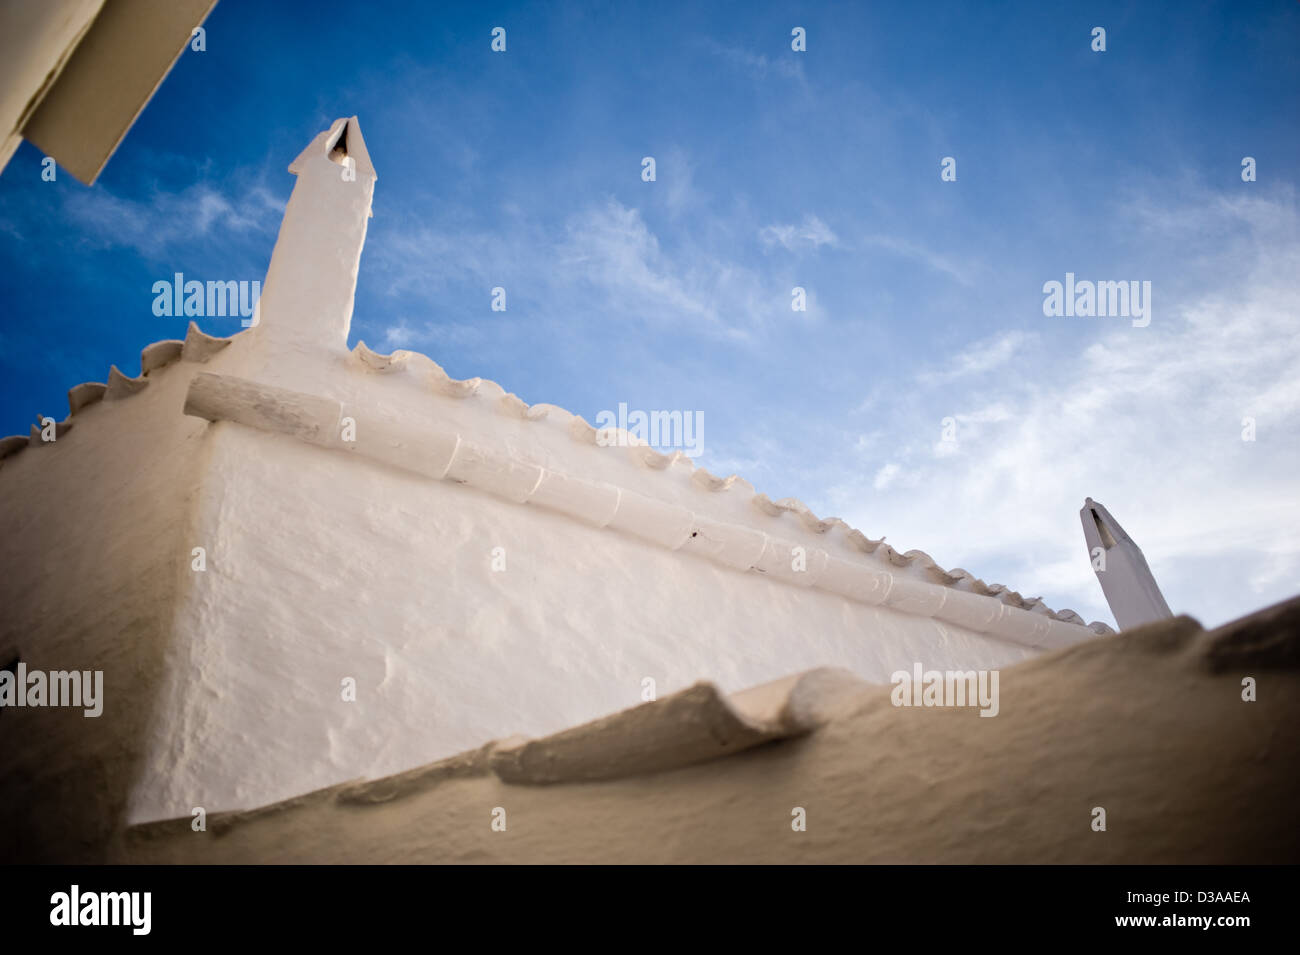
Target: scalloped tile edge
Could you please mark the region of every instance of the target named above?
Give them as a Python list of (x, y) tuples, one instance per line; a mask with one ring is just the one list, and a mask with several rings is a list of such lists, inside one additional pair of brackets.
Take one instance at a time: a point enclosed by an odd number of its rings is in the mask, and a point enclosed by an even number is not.
[[(737, 486), (750, 492), (752, 506), (769, 517), (780, 518), (784, 512), (793, 512), (810, 532), (824, 534), (839, 529), (853, 548), (870, 555), (877, 553), (893, 566), (910, 568), (927, 574), (934, 583), (983, 596), (993, 596), (1009, 607), (1045, 614), (1051, 619), (1083, 626), (1099, 635), (1115, 633), (1113, 629), (1100, 621), (1084, 624), (1081, 617), (1071, 610), (1056, 612), (1047, 607), (1040, 598), (1025, 598), (1001, 584), (989, 585), (963, 570), (946, 571), (924, 551), (913, 549), (901, 555), (881, 539), (875, 541), (837, 517), (819, 518), (807, 505), (795, 498), (784, 498), (774, 502), (767, 495), (756, 492), (751, 483), (734, 474), (721, 478), (694, 464), (689, 457), (679, 450), (668, 453), (659, 452), (619, 429), (593, 427), (581, 417), (551, 404), (528, 405), (511, 392), (509, 406), (496, 406), (503, 413), (533, 421), (564, 419), (561, 423), (573, 440), (600, 446), (623, 447), (633, 464), (652, 470), (667, 471), (682, 462), (692, 469), (691, 479), (697, 487), (714, 493), (728, 491)], [(497, 382), (479, 377), (459, 380), (450, 377), (434, 359), (421, 355), (429, 364), (435, 392), (461, 400), (486, 393), (501, 397), (508, 395)], [(390, 356), (378, 355), (366, 348), (367, 357), (383, 362), (401, 354), (418, 355), (396, 351)], [(963, 580), (969, 580), (968, 588), (960, 587)], [(355, 352), (364, 346), (359, 342)]]
[[(180, 360), (203, 363), (230, 344), (234, 337), (222, 338), (207, 335), (191, 320), (185, 341), (170, 339), (161, 340), (146, 346), (141, 353), (141, 375), (134, 378), (125, 375), (115, 365), (110, 365), (109, 382), (83, 382), (68, 390), (69, 417), (56, 425), (56, 439), (71, 429), (73, 423), (72, 418), (92, 405), (105, 401), (123, 400), (143, 390), (149, 383), (149, 374)], [(27, 447), (49, 443), (40, 440), (40, 430), (33, 424), (30, 435), (13, 435), (0, 439), (0, 461), (12, 456)]]

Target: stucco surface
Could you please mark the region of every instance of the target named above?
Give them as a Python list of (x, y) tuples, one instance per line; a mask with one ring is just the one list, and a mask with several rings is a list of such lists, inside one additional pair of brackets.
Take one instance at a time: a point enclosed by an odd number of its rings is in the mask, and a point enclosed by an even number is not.
[(147, 729), (159, 697), (168, 646), (175, 637), (173, 618), (191, 576), (187, 524), (194, 513), (206, 449), (203, 423), (176, 413), (189, 379), (184, 372), (152, 376), (144, 390), (123, 400), (103, 400), (82, 409), (52, 445), (42, 445), (5, 457), (0, 469), (0, 665), (18, 655), (31, 670), (103, 670), (105, 706), (99, 718), (84, 718), (80, 709), (7, 708), (0, 716), (0, 814), (7, 824), (0, 855), (86, 850), (123, 821), (129, 789), (152, 742)]
[[(169, 708), (160, 728), (169, 738), (133, 798), (131, 821), (166, 818), (202, 805), (212, 810), (247, 808), (356, 777), (390, 774), (465, 750), (497, 736), (551, 733), (639, 702), (646, 677), (664, 694), (704, 678), (731, 692), (815, 666), (840, 666), (876, 683), (918, 661), (933, 667), (991, 668), (1023, 660), (1035, 651), (931, 620), (775, 582), (458, 485), (436, 481), (236, 425), (210, 425), (213, 445), (196, 521), (195, 545), (207, 548), (208, 570), (196, 577), (177, 624)], [(343, 679), (356, 680), (356, 702), (342, 699)]]
[[(800, 863), (1294, 863), (1300, 860), (1300, 829), (1288, 823), (1300, 794), (1300, 740), (1292, 730), (1300, 714), (1300, 598), (1208, 633), (1184, 617), (1088, 642), (1009, 667), (1002, 672), (1000, 713), (988, 720), (971, 709), (892, 706), (889, 686), (864, 687), (835, 707), (829, 722), (811, 733), (667, 771), (635, 772), (613, 780), (514, 785), (493, 770), (492, 746), (394, 778), (334, 787), (246, 813), (209, 817), (206, 832), (193, 831), (190, 818), (136, 827), (116, 847), (117, 858), (133, 862), (556, 863)], [(634, 721), (625, 721), (624, 750), (634, 754), (645, 742)], [(604, 721), (591, 728), (597, 749), (609, 744)], [(1256, 679), (1256, 702), (1244, 702), (1242, 680)], [(791, 826), (797, 808), (806, 816), (805, 832)], [(1097, 808), (1105, 811), (1105, 830), (1094, 829)]]

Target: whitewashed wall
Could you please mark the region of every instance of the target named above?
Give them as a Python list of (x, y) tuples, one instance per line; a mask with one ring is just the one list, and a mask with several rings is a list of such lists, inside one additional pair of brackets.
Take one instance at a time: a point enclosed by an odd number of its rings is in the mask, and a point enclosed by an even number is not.
[[(87, 859), (124, 822), (128, 796), (151, 744), (146, 736), (161, 687), (167, 646), (176, 636), (173, 621), (181, 591), (190, 582), (186, 524), (193, 512), (206, 447), (205, 423), (179, 414), (192, 365), (173, 364), (138, 394), (85, 407), (54, 443), (34, 446), (0, 460), (0, 664), (18, 654), (31, 670), (103, 670), (105, 696), (102, 716), (86, 719), (80, 709), (16, 708), (0, 713), (0, 818), (6, 823), (0, 858)], [(43, 409), (60, 418), (59, 409)]]
[[(178, 816), (201, 804), (210, 810), (248, 808), (345, 780), (394, 773), (513, 734), (546, 734), (640, 702), (645, 677), (663, 694), (707, 678), (732, 691), (817, 665), (840, 665), (883, 684), (895, 669), (1000, 667), (1034, 654), (1033, 648), (943, 622), (748, 573), (528, 504), (511, 503), (477, 488), (413, 474), (345, 450), (330, 450), (226, 421), (207, 425), (211, 448), (197, 505), (194, 544), (207, 548), (208, 570), (196, 575), (177, 619), (166, 706), (157, 712), (157, 753), (131, 797), (131, 821)], [(601, 477), (720, 521), (743, 522), (863, 563), (838, 530), (817, 535), (791, 514), (773, 517), (758, 512), (746, 487), (709, 492), (682, 474), (635, 466), (630, 451), (575, 442), (567, 426), (503, 415), (493, 391), (462, 400), (436, 393), (423, 363), (399, 373), (374, 373), (350, 355), (299, 353), (279, 375), (260, 363), (261, 376), (340, 400), (363, 433), (377, 414), (412, 431), (442, 427), (567, 474)], [(242, 337), (203, 370), (237, 374), (245, 357), (260, 355), (252, 335)], [(1058, 645), (1091, 635), (1083, 628), (1057, 624), (1049, 640)], [(344, 678), (356, 679), (356, 702), (341, 698)], [(504, 556), (506, 570), (493, 570), (494, 548)]]

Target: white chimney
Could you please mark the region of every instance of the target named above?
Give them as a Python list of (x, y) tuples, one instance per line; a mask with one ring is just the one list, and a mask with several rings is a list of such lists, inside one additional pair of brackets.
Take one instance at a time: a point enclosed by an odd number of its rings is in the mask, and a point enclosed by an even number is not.
[(346, 350), (362, 248), (364, 244), (376, 178), (356, 116), (336, 120), (327, 131), (321, 132), (288, 168), (298, 177), (284, 216), (264, 284), (253, 332), (259, 352), (321, 348), (342, 353)]
[(1087, 497), (1080, 514), (1090, 558), (1111, 610), (1120, 629), (1125, 630), (1173, 616), (1147, 564), (1142, 552), (1104, 506)]

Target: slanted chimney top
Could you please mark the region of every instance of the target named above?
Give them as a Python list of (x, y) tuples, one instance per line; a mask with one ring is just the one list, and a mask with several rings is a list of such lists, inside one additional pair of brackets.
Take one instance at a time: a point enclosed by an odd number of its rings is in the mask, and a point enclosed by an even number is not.
[(377, 179), (377, 174), (371, 162), (357, 117), (335, 119), (329, 129), (318, 134), (289, 166), (289, 172), (295, 175), (301, 175), (308, 161), (318, 157), (342, 166), (348, 158), (354, 163), (356, 176)]
[(1146, 561), (1142, 551), (1103, 505), (1088, 497), (1080, 513), (1086, 545), (1104, 595), (1120, 629), (1124, 630), (1173, 616)]

